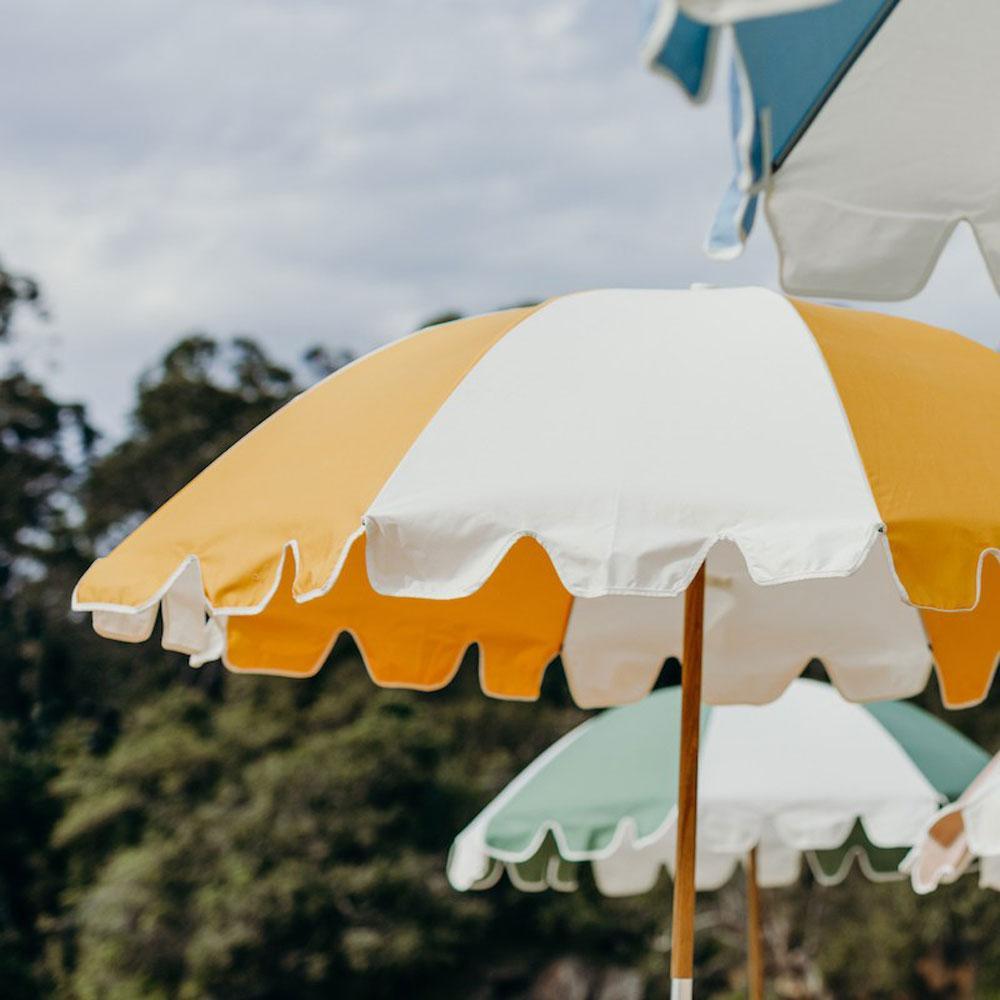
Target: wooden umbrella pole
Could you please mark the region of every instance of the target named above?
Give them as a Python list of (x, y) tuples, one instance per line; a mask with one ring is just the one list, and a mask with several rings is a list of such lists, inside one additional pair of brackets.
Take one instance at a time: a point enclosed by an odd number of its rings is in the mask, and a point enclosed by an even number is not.
[(747, 965), (748, 981), (748, 995), (751, 1000), (764, 1000), (764, 962), (760, 896), (757, 872), (757, 848), (755, 847), (749, 852), (746, 868), (747, 891), (748, 951)]
[(700, 724), (705, 591), (705, 568), (703, 564), (687, 589), (685, 596), (679, 777), (671, 956), (672, 1000), (691, 1000), (693, 993), (696, 840), (698, 763)]

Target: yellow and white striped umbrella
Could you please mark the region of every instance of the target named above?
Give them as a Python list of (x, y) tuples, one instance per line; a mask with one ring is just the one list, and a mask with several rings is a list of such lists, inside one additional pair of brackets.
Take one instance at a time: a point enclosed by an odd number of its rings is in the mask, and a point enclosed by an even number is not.
[(854, 700), (909, 696), (924, 686), (934, 660), (949, 705), (969, 704), (985, 696), (1000, 654), (1000, 355), (954, 334), (893, 317), (803, 303), (760, 289), (685, 291), (597, 290), (426, 329), (364, 358), (304, 393), (234, 446), (86, 573), (74, 594), (74, 608), (92, 612), (99, 633), (134, 642), (149, 637), (162, 604), (164, 646), (189, 653), (195, 665), (220, 656), (231, 669), (303, 676), (316, 672), (340, 631), (353, 633), (375, 682), (427, 690), (447, 684), (469, 645), (478, 644), (482, 687), (493, 696), (535, 698), (546, 665), (560, 653), (574, 694), (586, 706), (634, 701), (650, 690), (665, 658), (681, 652), (682, 593), (706, 558), (709, 588), (705, 643), (705, 699), (710, 702), (763, 702), (776, 698), (811, 658), (821, 658), (840, 691)]

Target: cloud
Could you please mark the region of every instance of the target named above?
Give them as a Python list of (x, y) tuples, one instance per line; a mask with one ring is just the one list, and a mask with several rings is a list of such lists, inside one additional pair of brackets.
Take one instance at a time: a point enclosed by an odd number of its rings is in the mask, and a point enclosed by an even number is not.
[[(701, 256), (701, 241), (729, 172), (726, 114), (720, 100), (696, 110), (637, 63), (638, 15), (631, 5), (589, 0), (439, 0), (430, 5), (401, 0), (141, 0), (90, 0), (17, 0), (0, 42), (6, 80), (17, 83), (0, 122), (0, 251), (8, 263), (38, 275), (49, 293), (57, 336), (20, 340), (60, 393), (86, 399), (112, 434), (121, 429), (135, 374), (183, 331), (251, 332), (288, 360), (313, 341), (362, 350), (404, 333), (443, 308), (475, 311), (581, 288), (615, 285), (680, 287), (694, 281), (774, 284), (774, 256), (763, 229), (735, 265), (715, 265)], [(900, 309), (995, 341), (996, 297), (971, 247), (960, 241), (926, 294)]]

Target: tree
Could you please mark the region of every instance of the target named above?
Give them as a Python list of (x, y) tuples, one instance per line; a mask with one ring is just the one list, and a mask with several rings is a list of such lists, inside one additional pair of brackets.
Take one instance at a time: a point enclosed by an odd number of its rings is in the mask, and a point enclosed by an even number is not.
[[(77, 566), (71, 525), (79, 461), (91, 453), (96, 437), (80, 406), (53, 400), (38, 383), (13, 364), (0, 375), (0, 679), (0, 976), (6, 997), (37, 997), (39, 981), (35, 973), (44, 943), (39, 921), (53, 902), (57, 876), (45, 849), (59, 806), (45, 788), (53, 769), (48, 750), (51, 669), (60, 659), (60, 629), (56, 623), (66, 619), (65, 607), (50, 584), (69, 565)], [(0, 271), (0, 340), (9, 337), (18, 308), (40, 303), (39, 288), (33, 280)]]
[(12, 332), (15, 315), (25, 306), (31, 307), (43, 317), (46, 313), (39, 285), (33, 278), (7, 271), (0, 262), (0, 340), (6, 340)]

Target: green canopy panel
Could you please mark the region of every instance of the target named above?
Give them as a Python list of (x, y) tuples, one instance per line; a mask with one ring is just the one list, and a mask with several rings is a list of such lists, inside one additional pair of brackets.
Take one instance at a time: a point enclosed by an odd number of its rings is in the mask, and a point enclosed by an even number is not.
[[(899, 865), (907, 854), (907, 848), (881, 848), (871, 843), (859, 822), (847, 840), (839, 847), (827, 850), (806, 851), (802, 853), (813, 877), (824, 886), (834, 886), (844, 881), (854, 866), (868, 879), (875, 882), (896, 881), (906, 877), (899, 870)], [(541, 892), (545, 891), (572, 892), (579, 888), (578, 871), (580, 863), (567, 861), (559, 853), (554, 839), (548, 835), (535, 855), (523, 862), (503, 862), (492, 859), (487, 875), (471, 887), (478, 890), (492, 889), (506, 874), (516, 889), (526, 892)], [(600, 862), (595, 862), (595, 882), (599, 890), (610, 896), (623, 894), (603, 885), (598, 874)], [(737, 859), (727, 859), (725, 863), (728, 873), (722, 884), (728, 881), (743, 864)], [(668, 858), (660, 868), (657, 878), (646, 889), (651, 891), (659, 881), (658, 876), (665, 870), (669, 873), (672, 867)], [(792, 873), (790, 869), (787, 884), (797, 882), (801, 874), (801, 862)], [(769, 887), (776, 887), (772, 878)]]
[[(897, 866), (941, 805), (957, 797), (988, 761), (987, 754), (954, 729), (911, 703), (890, 702), (862, 705), (847, 702), (830, 684), (799, 679), (777, 700), (764, 706), (721, 706), (702, 710), (696, 884), (707, 891), (725, 884), (755, 847), (760, 886), (790, 885), (801, 876), (803, 853), (816, 878), (825, 883), (842, 880), (854, 861), (869, 878), (894, 878)], [(599, 714), (559, 740), (509, 784), (455, 841), (449, 861), (449, 878), (458, 889), (469, 889), (498, 879), (504, 867), (521, 888), (571, 888), (577, 882), (571, 864), (590, 862), (597, 887), (608, 896), (631, 895), (649, 891), (673, 864), (681, 692), (675, 688), (657, 691), (636, 704)]]

